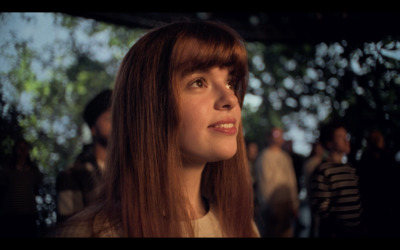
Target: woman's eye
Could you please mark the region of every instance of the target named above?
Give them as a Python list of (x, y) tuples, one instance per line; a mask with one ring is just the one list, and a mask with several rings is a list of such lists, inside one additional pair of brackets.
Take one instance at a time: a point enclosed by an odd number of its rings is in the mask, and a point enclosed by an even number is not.
[(194, 81), (189, 85), (196, 88), (203, 88), (205, 87), (205, 83), (203, 79), (198, 79)]
[(228, 89), (234, 90), (236, 85), (236, 82), (234, 81), (228, 81), (226, 85)]

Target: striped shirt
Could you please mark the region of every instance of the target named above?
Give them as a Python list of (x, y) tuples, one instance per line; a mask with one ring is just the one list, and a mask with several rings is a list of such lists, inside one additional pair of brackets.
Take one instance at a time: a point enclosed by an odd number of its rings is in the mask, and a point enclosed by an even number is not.
[(323, 162), (315, 170), (311, 178), (311, 208), (313, 213), (319, 217), (319, 233), (320, 237), (347, 237), (360, 236), (362, 206), (360, 197), (358, 177), (355, 168), (348, 164), (344, 164), (331, 162)]

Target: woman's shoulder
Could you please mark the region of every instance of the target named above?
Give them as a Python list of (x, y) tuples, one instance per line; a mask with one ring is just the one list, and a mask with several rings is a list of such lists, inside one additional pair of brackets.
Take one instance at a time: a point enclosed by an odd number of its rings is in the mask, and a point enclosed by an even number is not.
[(87, 238), (110, 237), (119, 237), (122, 235), (118, 227), (112, 226), (109, 219), (104, 210), (103, 210), (97, 206), (92, 206), (86, 208), (58, 225), (55, 230), (48, 236), (58, 238)]
[(80, 212), (75, 215), (63, 221), (56, 225), (54, 229), (48, 234), (49, 237), (60, 238), (83, 238), (94, 237), (93, 228), (93, 224), (92, 219), (87, 218), (82, 216), (81, 212)]

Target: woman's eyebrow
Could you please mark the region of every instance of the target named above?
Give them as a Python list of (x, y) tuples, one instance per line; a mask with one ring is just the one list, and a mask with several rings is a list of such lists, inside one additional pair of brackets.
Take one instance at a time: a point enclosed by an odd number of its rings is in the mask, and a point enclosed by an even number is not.
[(190, 70), (182, 71), (180, 74), (181, 78), (187, 77), (187, 76), (191, 75), (200, 74), (207, 73), (208, 69), (197, 69), (195, 70)]
[[(188, 68), (180, 71), (181, 78), (191, 74), (199, 74), (206, 73), (214, 66), (209, 66), (211, 67), (204, 68), (192, 69)], [(227, 68), (228, 70), (228, 75), (231, 76), (235, 76), (236, 71), (235, 68), (227, 66), (218, 66), (216, 65), (215, 67), (223, 68)]]

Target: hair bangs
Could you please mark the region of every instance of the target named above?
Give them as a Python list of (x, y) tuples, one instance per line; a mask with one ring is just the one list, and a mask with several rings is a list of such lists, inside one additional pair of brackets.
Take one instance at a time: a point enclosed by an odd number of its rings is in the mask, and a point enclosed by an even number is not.
[(225, 67), (229, 69), (231, 75), (235, 78), (236, 82), (235, 89), (238, 96), (242, 101), (247, 87), (248, 75), (248, 69), (247, 52), (243, 42), (237, 34), (232, 31), (230, 32), (225, 28), (223, 31), (219, 26), (213, 27), (207, 26), (196, 29), (188, 30), (179, 35), (175, 44), (172, 55), (172, 69), (175, 74), (183, 76), (193, 72), (206, 70), (212, 67)]

